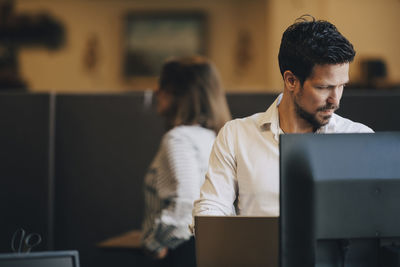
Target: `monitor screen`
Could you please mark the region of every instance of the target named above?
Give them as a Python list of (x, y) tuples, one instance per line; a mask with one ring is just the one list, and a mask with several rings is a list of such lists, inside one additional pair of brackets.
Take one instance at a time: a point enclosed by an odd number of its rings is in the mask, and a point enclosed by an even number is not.
[(280, 259), (281, 267), (296, 266), (364, 266), (400, 266), (400, 133), (396, 132), (369, 134), (286, 134), (280, 136)]
[(79, 267), (79, 259), (77, 251), (47, 251), (45, 252), (17, 253), (7, 254), (0, 254), (0, 266), (3, 267)]

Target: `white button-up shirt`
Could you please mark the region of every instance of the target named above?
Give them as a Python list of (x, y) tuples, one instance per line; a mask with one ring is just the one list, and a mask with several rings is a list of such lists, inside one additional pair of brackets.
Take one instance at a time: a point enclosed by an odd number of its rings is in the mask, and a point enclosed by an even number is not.
[[(246, 118), (233, 120), (227, 123), (220, 131), (214, 144), (210, 157), (209, 166), (205, 181), (201, 189), (200, 198), (195, 202), (193, 215), (233, 215), (238, 214), (252, 216), (279, 216), (279, 134), (283, 133), (279, 125), (279, 119), (278, 106), (282, 97), (282, 93), (269, 108), (265, 113), (258, 113)], [(320, 128), (316, 133), (342, 133), (373, 132), (371, 128), (333, 114), (328, 124)]]

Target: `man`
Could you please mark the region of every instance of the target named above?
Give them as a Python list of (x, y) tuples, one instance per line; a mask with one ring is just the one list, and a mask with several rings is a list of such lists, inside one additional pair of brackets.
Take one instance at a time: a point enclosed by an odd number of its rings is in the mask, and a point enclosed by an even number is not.
[(284, 83), (284, 91), (264, 113), (258, 113), (246, 118), (230, 121), (221, 129), (214, 144), (205, 181), (202, 187), (200, 199), (195, 202), (193, 215), (236, 215), (279, 216), (279, 135), (285, 133), (338, 133), (373, 132), (369, 127), (338, 116), (333, 112), (338, 109), (344, 86), (348, 81), (349, 63), (353, 61), (355, 54), (352, 44), (343, 36), (339, 33), (335, 26), (325, 21), (307, 21), (303, 16), (299, 21), (289, 27), (283, 34), (279, 54), (279, 64)]

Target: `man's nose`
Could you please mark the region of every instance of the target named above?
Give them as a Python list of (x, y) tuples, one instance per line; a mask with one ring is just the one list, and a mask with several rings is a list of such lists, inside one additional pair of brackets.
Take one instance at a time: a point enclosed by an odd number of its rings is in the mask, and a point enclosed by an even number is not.
[(335, 106), (339, 106), (339, 104), (341, 96), (341, 88), (337, 87), (337, 88), (332, 89), (329, 96), (327, 100), (328, 103)]

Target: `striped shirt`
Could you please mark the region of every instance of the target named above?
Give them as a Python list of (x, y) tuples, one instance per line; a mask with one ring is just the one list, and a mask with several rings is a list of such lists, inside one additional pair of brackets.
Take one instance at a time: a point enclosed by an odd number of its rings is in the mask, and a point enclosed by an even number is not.
[(145, 178), (145, 214), (142, 228), (143, 232), (142, 245), (147, 249), (151, 251), (156, 252), (165, 247), (173, 249), (192, 236), (188, 226), (192, 221), (192, 212), (194, 200), (199, 198), (201, 185), (203, 184), (208, 165), (209, 156), (215, 137), (214, 131), (198, 126), (177, 126), (169, 131), (163, 136), (160, 147), (151, 165)]

